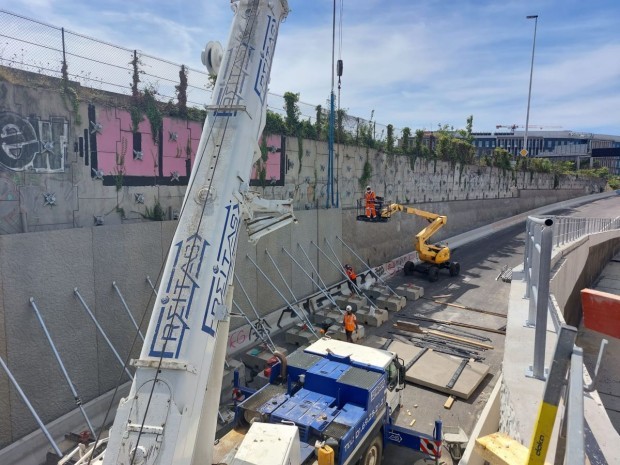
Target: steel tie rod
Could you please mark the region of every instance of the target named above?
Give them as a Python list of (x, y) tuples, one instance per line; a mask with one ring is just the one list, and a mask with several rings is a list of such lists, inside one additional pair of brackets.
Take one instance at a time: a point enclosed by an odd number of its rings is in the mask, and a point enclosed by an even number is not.
[(373, 275), (386, 287), (392, 292), (395, 296), (400, 297), (387, 283), (384, 279), (379, 276), (370, 265), (366, 262), (348, 245), (338, 236), (335, 237), (350, 251), (367, 267), (369, 272)]
[(52, 349), (54, 355), (68, 384), (72, 394), (79, 409), (87, 424), (89, 429), (93, 435), (93, 437), (96, 437), (96, 433), (83, 407), (81, 398), (78, 394), (72, 381), (65, 367), (54, 343), (36, 304), (33, 297), (30, 297), (30, 304), (34, 310), (38, 320)]
[(4, 370), (21, 397), (33, 416), (42, 431), (52, 446), (55, 452), (59, 458), (63, 456), (62, 453), (49, 432), (36, 412), (9, 369), (2, 358), (0, 356), (0, 364)]
[(250, 256), (246, 254), (246, 256), (269, 283), (285, 302), (287, 305), (296, 315), (303, 323), (307, 325), (311, 333), (320, 340), (320, 338), (315, 331), (313, 327), (311, 322), (308, 320), (295, 309), (294, 305), (289, 302), (288, 300), (280, 291), (263, 271)]
[(265, 334), (258, 329), (243, 311), (237, 303), (233, 299), (233, 304), (241, 314), (242, 316), (250, 326), (255, 333), (263, 342), (266, 345), (270, 352), (274, 353), (276, 350), (275, 345), (268, 335), (269, 333)]
[(83, 307), (86, 311), (105, 340), (115, 356), (119, 362), (130, 379), (133, 380), (133, 376), (126, 366), (116, 350), (95, 317), (84, 300), (76, 287), (74, 289), (74, 293), (80, 301)]
[(284, 247), (282, 249), (292, 260), (309, 279), (316, 285), (319, 290), (331, 303), (335, 305), (338, 310), (342, 313), (344, 312), (339, 308), (337, 304), (331, 295), (326, 290), (326, 288), (324, 288), (312, 278), (312, 277), (302, 266)]
[[(341, 267), (334, 263), (331, 259), (318, 245), (311, 241), (310, 243), (315, 246), (320, 253), (343, 275), (348, 279), (348, 277)], [(354, 282), (353, 284), (354, 288), (358, 291), (358, 295), (363, 296), (369, 304), (371, 313), (370, 314), (372, 315), (376, 308), (375, 304), (372, 301), (365, 293), (361, 292), (358, 286)]]
[(138, 334), (144, 343), (144, 337), (131, 312), (122, 294), (115, 281), (114, 280), (112, 284), (120, 299), (130, 319), (138, 333)]
[(269, 254), (268, 250), (265, 250), (266, 255), (268, 256), (272, 263), (278, 274), (282, 280), (293, 298), (293, 299), (298, 300), (291, 288), (286, 281), (286, 280), (279, 269), (279, 268), (272, 256)]

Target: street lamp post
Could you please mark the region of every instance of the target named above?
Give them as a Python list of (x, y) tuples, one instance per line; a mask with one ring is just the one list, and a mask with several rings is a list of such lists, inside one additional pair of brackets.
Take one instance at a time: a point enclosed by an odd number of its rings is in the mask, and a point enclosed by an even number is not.
[(529, 84), (528, 99), (527, 108), (525, 129), (524, 140), (524, 144), (523, 148), (525, 151), (526, 156), (528, 151), (527, 145), (528, 139), (529, 114), (530, 110), (530, 104), (532, 83), (533, 71), (534, 59), (536, 38), (537, 22), (538, 15), (528, 15), (525, 19), (535, 19), (534, 37), (533, 44), (531, 62), (531, 66)]

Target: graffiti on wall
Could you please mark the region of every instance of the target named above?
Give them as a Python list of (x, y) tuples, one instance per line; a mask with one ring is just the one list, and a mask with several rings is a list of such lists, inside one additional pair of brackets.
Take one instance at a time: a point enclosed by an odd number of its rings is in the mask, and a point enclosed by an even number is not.
[(21, 232), (21, 227), (19, 205), (19, 200), (18, 179), (19, 175), (16, 173), (5, 172), (5, 173), (0, 172), (0, 234), (7, 234)]
[(26, 118), (16, 113), (5, 111), (0, 111), (0, 164), (3, 168), (13, 171), (31, 171), (39, 173), (49, 173), (64, 172), (68, 133), (68, 121), (62, 117), (52, 117), (47, 121), (34, 116)]

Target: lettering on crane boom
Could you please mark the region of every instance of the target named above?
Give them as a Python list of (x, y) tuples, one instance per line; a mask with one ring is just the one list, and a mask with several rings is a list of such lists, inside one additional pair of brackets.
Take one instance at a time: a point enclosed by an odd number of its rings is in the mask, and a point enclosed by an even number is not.
[(216, 322), (216, 306), (225, 303), (225, 298), (227, 286), (230, 276), (230, 269), (234, 259), (240, 223), (239, 208), (239, 204), (226, 206), (227, 213), (224, 230), (223, 231), (217, 255), (217, 263), (212, 267), (213, 275), (211, 281), (211, 285), (202, 326), (202, 330), (211, 336), (215, 336), (215, 331), (214, 326)]
[(204, 256), (207, 248), (210, 244), (199, 235), (195, 234), (174, 245), (176, 252), (174, 261), (164, 294), (161, 299), (157, 324), (151, 344), (149, 355), (153, 357), (172, 358), (178, 358), (182, 345), (185, 333), (189, 328), (188, 321), (195, 292), (199, 288), (198, 281)]
[(278, 28), (276, 19), (272, 16), (268, 15), (268, 24), (263, 42), (262, 49), (260, 53), (260, 60), (255, 82), (254, 89), (260, 99), (261, 103), (264, 104), (264, 101), (267, 94), (267, 89), (272, 61), (274, 49), (277, 37)]

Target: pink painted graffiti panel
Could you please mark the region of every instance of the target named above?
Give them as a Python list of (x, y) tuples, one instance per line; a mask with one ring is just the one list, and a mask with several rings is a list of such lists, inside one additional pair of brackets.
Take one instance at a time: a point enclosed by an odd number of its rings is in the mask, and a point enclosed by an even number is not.
[[(282, 160), (281, 151), (281, 136), (277, 135), (269, 135), (266, 142), (268, 152), (268, 156), (266, 164), (266, 180), (269, 181), (271, 180), (280, 181)], [(256, 166), (254, 166), (252, 170), (251, 180), (258, 180), (258, 176), (256, 170)]]

